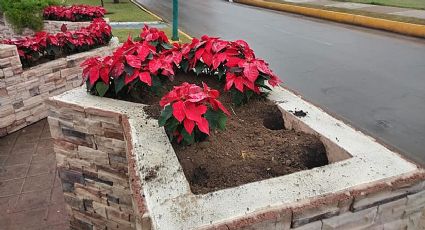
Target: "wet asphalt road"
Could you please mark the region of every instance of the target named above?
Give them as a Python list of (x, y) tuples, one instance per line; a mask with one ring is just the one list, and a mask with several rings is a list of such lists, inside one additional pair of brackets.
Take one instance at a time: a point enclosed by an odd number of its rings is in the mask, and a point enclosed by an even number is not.
[[(225, 39), (244, 39), (250, 44), (258, 56), (265, 59), (288, 87), (300, 93), (307, 99), (328, 111), (344, 119), (357, 128), (364, 131), (394, 147), (408, 157), (425, 165), (425, 39), (417, 39), (384, 32), (346, 25), (290, 14), (278, 12), (227, 2), (223, 0), (179, 0), (180, 25), (183, 30), (193, 36), (200, 36), (204, 34), (221, 37)], [(168, 21), (171, 19), (171, 0), (137, 0), (142, 4)]]

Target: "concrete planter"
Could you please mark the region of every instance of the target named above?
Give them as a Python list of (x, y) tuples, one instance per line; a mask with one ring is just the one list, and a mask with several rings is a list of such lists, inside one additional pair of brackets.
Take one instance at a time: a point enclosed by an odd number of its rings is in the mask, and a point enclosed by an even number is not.
[(116, 46), (112, 41), (110, 45), (47, 62), (24, 70), (19, 58), (16, 46), (0, 44), (0, 137), (6, 135), (22, 128), (46, 117), (48, 112), (44, 102), (48, 97), (54, 96), (79, 86), (82, 81), (82, 70), (80, 65), (87, 57), (108, 55), (112, 53)]
[[(202, 195), (192, 195), (186, 178), (163, 128), (158, 127), (156, 120), (147, 118), (142, 109), (144, 105), (88, 95), (82, 87), (51, 98), (48, 102), (51, 110), (49, 122), (55, 145), (56, 157), (72, 227), (77, 229), (88, 228), (153, 229), (157, 230), (180, 229), (385, 229), (416, 229), (425, 204), (425, 171), (401, 157), (369, 137), (334, 118), (287, 90), (278, 87), (271, 94), (269, 98), (277, 103), (282, 112), (287, 128), (315, 134), (322, 140), (327, 150), (331, 164), (325, 166)], [(298, 117), (292, 113), (297, 110), (308, 112), (306, 117)]]

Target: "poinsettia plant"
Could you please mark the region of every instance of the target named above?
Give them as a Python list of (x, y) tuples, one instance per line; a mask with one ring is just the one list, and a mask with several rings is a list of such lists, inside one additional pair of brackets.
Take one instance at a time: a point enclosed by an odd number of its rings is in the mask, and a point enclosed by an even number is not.
[(219, 95), (219, 91), (209, 88), (204, 82), (202, 87), (184, 82), (180, 86), (176, 86), (167, 94), (161, 99), (160, 104), (163, 110), (158, 121), (160, 126), (164, 126), (167, 133), (171, 140), (175, 140), (180, 143), (190, 144), (204, 140), (210, 133), (210, 129), (218, 128), (224, 131), (227, 118), (230, 115), (228, 111), (218, 99)]
[(85, 51), (108, 43), (112, 37), (111, 28), (103, 19), (95, 19), (88, 27), (82, 28), (76, 31), (68, 31), (64, 25), (62, 28), (62, 33), (52, 34), (44, 32), (40, 32), (31, 37), (27, 37), (19, 39), (7, 39), (0, 42), (0, 43), (7, 44), (16, 45), (22, 64), (26, 67), (33, 65), (36, 61), (42, 57), (53, 58), (60, 56), (64, 54), (68, 54)]
[(217, 38), (204, 35), (201, 39), (193, 39), (191, 44), (188, 44), (182, 47), (182, 55), (184, 59), (181, 64), (183, 71), (193, 70), (197, 74), (203, 73), (215, 75), (220, 81), (224, 81), (224, 89), (233, 93), (233, 102), (238, 105), (246, 103), (253, 94), (260, 94), (263, 92), (259, 89), (271, 90), (265, 83), (266, 81), (272, 86), (277, 86), (280, 82), (279, 78), (271, 71), (267, 63), (263, 60), (256, 57), (253, 51), (246, 42), (242, 40), (232, 41), (227, 41)]
[(66, 6), (50, 6), (45, 8), (43, 14), (44, 19), (50, 20), (65, 21), (81, 22), (82, 21), (91, 21), (96, 18), (101, 18), (105, 15), (106, 11), (103, 7), (98, 6), (80, 5), (73, 5), (68, 7)]
[(140, 36), (141, 41), (142, 41), (146, 42), (155, 47), (157, 52), (160, 52), (165, 50), (169, 50), (173, 47), (170, 43), (168, 38), (164, 32), (156, 28), (145, 25), (141, 31)]
[(114, 95), (118, 95), (123, 89), (127, 89), (126, 94), (130, 90), (139, 90), (150, 91), (156, 93), (165, 81), (173, 79), (176, 70), (181, 60), (180, 49), (179, 45), (162, 46), (161, 52), (157, 52), (158, 48), (152, 43), (153, 39), (145, 39), (135, 42), (129, 37), (127, 41), (110, 56), (103, 58), (95, 57), (88, 59), (82, 63), (84, 80), (87, 82), (88, 90), (95, 95), (104, 96), (108, 93)]

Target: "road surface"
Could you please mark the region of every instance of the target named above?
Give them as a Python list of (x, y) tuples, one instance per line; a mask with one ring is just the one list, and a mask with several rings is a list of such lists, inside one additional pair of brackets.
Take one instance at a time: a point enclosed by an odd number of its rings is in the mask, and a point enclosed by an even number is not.
[[(389, 33), (325, 21), (292, 14), (278, 12), (227, 2), (223, 0), (179, 0), (180, 26), (186, 32), (194, 36), (206, 34), (232, 40), (241, 39), (247, 40), (258, 56), (265, 59), (288, 87), (298, 92), (308, 99), (331, 113), (336, 114), (358, 128), (394, 147), (408, 157), (425, 165), (425, 39), (416, 39)], [(171, 0), (137, 0), (142, 4), (168, 21), (171, 19)]]

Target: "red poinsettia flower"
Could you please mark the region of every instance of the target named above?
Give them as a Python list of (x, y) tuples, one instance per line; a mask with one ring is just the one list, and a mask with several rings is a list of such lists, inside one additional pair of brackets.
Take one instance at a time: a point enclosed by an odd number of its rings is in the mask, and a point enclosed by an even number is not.
[(160, 104), (163, 107), (171, 104), (172, 110), (172, 114), (175, 119), (184, 126), (187, 133), (191, 135), (195, 126), (203, 133), (209, 135), (209, 121), (204, 116), (209, 108), (215, 111), (222, 111), (225, 115), (230, 115), (227, 109), (217, 99), (219, 96), (219, 91), (211, 89), (204, 83), (202, 88), (194, 84), (190, 84), (185, 82), (179, 86), (175, 86), (172, 91), (168, 93), (161, 99)]
[[(47, 54), (51, 55), (52, 47), (55, 47), (55, 52), (59, 53), (73, 53), (78, 52), (80, 47), (85, 47), (90, 48), (108, 43), (111, 37), (111, 27), (102, 19), (95, 19), (88, 27), (82, 28), (76, 31), (68, 31), (55, 34), (50, 34), (46, 32), (42, 32), (36, 33), (33, 37), (29, 37), (13, 40), (6, 40), (0, 41), (2, 43), (16, 45), (21, 59), (22, 63), (30, 65), (34, 58), (35, 57), (40, 57)], [(68, 44), (72, 44), (73, 48), (69, 48)], [(65, 50), (66, 45), (68, 48)]]
[(50, 6), (45, 8), (43, 13), (43, 17), (48, 20), (73, 21), (90, 21), (96, 18), (102, 18), (106, 12), (104, 8), (99, 6), (79, 5), (74, 5), (69, 7), (63, 6)]

